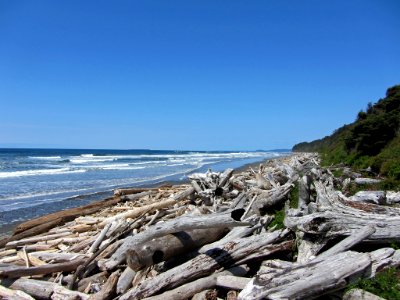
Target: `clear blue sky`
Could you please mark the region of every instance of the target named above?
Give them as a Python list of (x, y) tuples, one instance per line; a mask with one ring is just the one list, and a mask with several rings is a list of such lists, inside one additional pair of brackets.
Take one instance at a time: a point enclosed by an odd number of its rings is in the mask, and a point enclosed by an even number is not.
[(352, 122), (360, 109), (384, 96), (387, 87), (400, 83), (400, 1), (238, 1), (232, 0), (186, 1), (33, 1), (0, 0), (0, 146), (95, 148), (125, 149), (129, 148), (223, 150), (290, 148), (295, 143), (323, 137), (345, 123)]

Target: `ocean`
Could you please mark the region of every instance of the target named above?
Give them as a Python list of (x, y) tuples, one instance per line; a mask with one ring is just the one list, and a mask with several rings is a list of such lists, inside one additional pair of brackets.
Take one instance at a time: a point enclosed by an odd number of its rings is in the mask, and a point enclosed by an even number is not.
[(227, 168), (236, 168), (243, 165), (288, 154), (285, 152), (226, 152), (177, 151), (131, 150), (96, 150), (64, 149), (0, 149), (0, 227), (26, 220), (63, 209), (80, 206), (112, 195), (112, 190), (116, 188), (152, 185), (166, 181), (184, 181), (192, 172), (202, 172), (210, 168), (214, 171), (222, 171)]

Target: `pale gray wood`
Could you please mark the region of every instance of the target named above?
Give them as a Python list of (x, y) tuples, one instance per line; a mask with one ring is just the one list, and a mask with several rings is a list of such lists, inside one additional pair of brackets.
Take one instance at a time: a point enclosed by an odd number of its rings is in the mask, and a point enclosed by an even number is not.
[(130, 201), (132, 202), (137, 200), (143, 197), (151, 195), (156, 193), (156, 191), (152, 190), (147, 190), (149, 191), (145, 191), (133, 194), (125, 194), (121, 196), (120, 195), (121, 201)]
[(191, 251), (206, 244), (216, 241), (222, 236), (225, 231), (225, 228), (221, 227), (220, 228), (198, 229), (178, 232), (153, 239), (152, 240), (141, 244), (127, 252), (127, 263), (132, 270), (137, 271), (145, 267), (147, 267), (159, 262), (168, 260), (172, 258)]
[(209, 250), (206, 254), (202, 254), (189, 261), (158, 275), (156, 277), (143, 281), (140, 286), (130, 290), (120, 298), (122, 300), (142, 298), (151, 296), (163, 289), (170, 289), (181, 285), (185, 283), (210, 274), (222, 266), (228, 266), (256, 251), (261, 251), (271, 245), (284, 239), (289, 232), (285, 231), (279, 230), (272, 233), (265, 233), (255, 236), (239, 239), (234, 242), (230, 242), (220, 249), (215, 249)]
[(114, 296), (116, 293), (116, 288), (119, 276), (120, 276), (120, 271), (118, 270), (111, 274), (105, 283), (102, 287), (100, 291), (95, 294), (91, 295), (89, 299), (92, 300), (111, 300)]
[(264, 190), (253, 188), (249, 191), (249, 194), (253, 194), (257, 196), (253, 206), (256, 211), (259, 212), (263, 209), (273, 206), (284, 200), (291, 190), (292, 190), (293, 186), (292, 182), (288, 182), (282, 186), (277, 187), (270, 190)]
[(350, 197), (349, 196), (349, 200), (354, 201), (358, 201), (370, 203), (379, 204), (385, 204), (386, 200), (386, 196), (384, 191), (359, 191), (354, 195)]
[(289, 209), (286, 214), (284, 224), (295, 231), (298, 230), (308, 233), (318, 235), (322, 233), (327, 237), (347, 236), (367, 226), (374, 226), (377, 230), (367, 240), (383, 242), (392, 241), (400, 241), (400, 231), (397, 229), (400, 228), (400, 209), (392, 207), (381, 206), (368, 203), (358, 203), (350, 201), (339, 192), (334, 191), (331, 185), (327, 186), (320, 182), (314, 182), (317, 194), (316, 212), (306, 215), (302, 214), (296, 209)]
[(351, 289), (344, 294), (342, 300), (386, 300), (376, 295), (361, 289)]
[(366, 270), (371, 264), (371, 259), (369, 254), (346, 251), (329, 257), (325, 260), (310, 263), (288, 269), (278, 269), (275, 273), (271, 272), (263, 274), (257, 274), (242, 291), (237, 299), (242, 300), (265, 299), (313, 299), (319, 297), (324, 294), (345, 286), (349, 278)]
[(1, 285), (0, 286), (0, 299), (9, 300), (35, 300), (34, 298), (22, 291), (17, 291), (9, 289)]
[(74, 236), (73, 232), (68, 231), (70, 232), (64, 232), (55, 234), (51, 234), (43, 236), (38, 236), (22, 239), (9, 242), (6, 244), (6, 248), (14, 248), (18, 246), (22, 246), (26, 244), (31, 244), (33, 243), (46, 241), (53, 240), (63, 237), (70, 236)]
[(40, 275), (49, 274), (58, 272), (62, 272), (75, 271), (79, 265), (82, 265), (85, 261), (81, 259), (77, 259), (72, 261), (68, 262), (53, 264), (48, 264), (36, 267), (31, 267), (29, 268), (16, 266), (6, 267), (0, 267), (0, 277), (17, 278), (25, 276)]
[(349, 249), (355, 245), (362, 241), (371, 235), (376, 231), (375, 227), (371, 226), (367, 226), (364, 228), (362, 228), (332, 247), (324, 252), (318, 255), (316, 259), (318, 260), (322, 260), (332, 255), (334, 255), (338, 253), (343, 252)]
[(388, 191), (386, 193), (386, 203), (390, 205), (392, 204), (399, 203), (400, 203), (400, 192)]
[(297, 230), (296, 235), (296, 240), (298, 244), (298, 248), (297, 261), (299, 263), (305, 263), (314, 258), (318, 253), (326, 244), (329, 240), (324, 237), (319, 237), (313, 236), (312, 238), (308, 235), (303, 232)]
[(136, 273), (136, 271), (132, 270), (128, 265), (122, 273), (118, 280), (116, 290), (117, 294), (122, 294), (126, 292), (132, 285), (132, 282), (135, 277)]
[(360, 185), (364, 185), (380, 183), (381, 181), (380, 179), (366, 178), (355, 178), (354, 180), (356, 184)]
[(71, 297), (73, 296), (79, 299), (88, 299), (89, 297), (88, 295), (80, 292), (74, 291), (69, 290), (59, 285), (59, 284), (47, 281), (38, 280), (25, 278), (18, 278), (9, 288), (16, 290), (20, 290), (30, 295), (37, 299), (51, 299), (53, 296), (56, 290), (59, 295), (67, 295)]
[(206, 277), (198, 279), (189, 283), (185, 284), (156, 296), (145, 298), (145, 300), (185, 300), (202, 291), (213, 288), (217, 286), (227, 288), (231, 288), (232, 285), (236, 284), (239, 286), (232, 287), (236, 289), (241, 289), (247, 284), (250, 279), (239, 276), (245, 276), (249, 269), (241, 265), (240, 267), (234, 267), (230, 269), (220, 272), (218, 272)]
[(88, 251), (88, 253), (92, 254), (92, 253), (96, 252), (96, 251), (101, 243), (105, 237), (108, 231), (112, 225), (114, 223), (109, 223), (107, 224), (106, 224), (94, 242), (91, 246)]
[(188, 216), (184, 215), (168, 221), (150, 226), (148, 229), (133, 236), (126, 238), (124, 242), (116, 251), (109, 260), (104, 263), (101, 267), (108, 270), (114, 269), (119, 264), (125, 260), (127, 251), (134, 249), (139, 245), (144, 243), (152, 239), (176, 232), (188, 230), (214, 228), (222, 228), (240, 226), (247, 226), (251, 223), (238, 221), (242, 214), (238, 209), (227, 213), (219, 213), (197, 216)]

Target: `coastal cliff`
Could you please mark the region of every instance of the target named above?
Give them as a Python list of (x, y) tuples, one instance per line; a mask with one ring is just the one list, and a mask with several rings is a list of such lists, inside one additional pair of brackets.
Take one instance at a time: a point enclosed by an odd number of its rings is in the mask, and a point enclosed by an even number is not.
[(337, 129), (330, 135), (323, 138), (310, 142), (304, 142), (297, 144), (293, 147), (293, 152), (318, 152), (322, 154), (323, 161), (327, 164), (337, 164), (342, 163), (360, 169), (364, 169), (368, 168), (373, 172), (390, 178), (394, 180), (400, 180), (400, 84), (387, 89), (385, 98), (379, 100), (374, 104), (368, 103), (367, 108), (359, 112), (354, 122), (343, 126)]

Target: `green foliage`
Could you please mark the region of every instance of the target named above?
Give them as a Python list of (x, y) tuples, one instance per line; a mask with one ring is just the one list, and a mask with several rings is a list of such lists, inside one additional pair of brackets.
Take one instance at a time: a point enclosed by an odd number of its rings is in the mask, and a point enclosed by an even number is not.
[(350, 290), (354, 288), (359, 288), (389, 300), (394, 299), (400, 299), (399, 278), (398, 272), (395, 268), (391, 268), (377, 274), (375, 278), (367, 279), (360, 279), (356, 282), (348, 286), (347, 290)]
[(296, 181), (295, 185), (291, 191), (289, 195), (290, 203), (290, 208), (298, 208), (299, 192), (299, 185)]
[(283, 208), (279, 210), (275, 210), (274, 213), (275, 217), (273, 221), (272, 221), (268, 227), (269, 228), (271, 228), (276, 225), (277, 226), (276, 229), (281, 229), (285, 228), (284, 221), (285, 215), (284, 208)]
[(305, 142), (298, 144), (293, 147), (293, 151), (318, 152), (322, 154), (323, 165), (329, 165), (343, 163), (352, 167), (362, 169), (371, 166), (375, 172), (377, 172), (394, 180), (400, 180), (400, 85), (387, 89), (386, 98), (379, 100), (376, 104), (368, 103), (366, 110), (358, 113), (356, 121), (351, 124), (345, 125), (333, 132), (333, 134), (322, 139), (307, 143)]

